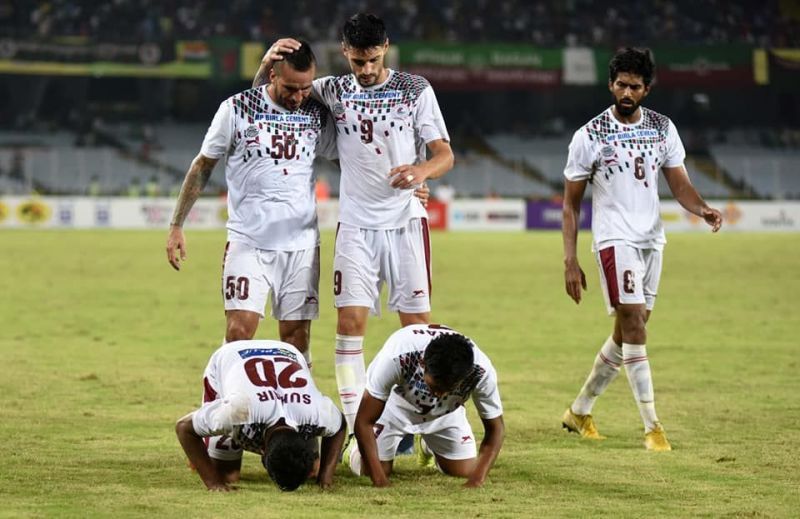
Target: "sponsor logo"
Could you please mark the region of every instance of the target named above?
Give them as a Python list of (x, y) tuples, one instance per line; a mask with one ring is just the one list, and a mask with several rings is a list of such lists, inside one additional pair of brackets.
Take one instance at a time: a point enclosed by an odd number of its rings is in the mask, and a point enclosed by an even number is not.
[(293, 360), (297, 360), (296, 354), (289, 350), (282, 348), (249, 348), (247, 349), (239, 350), (238, 353), (242, 359), (267, 356), (268, 357), (274, 357), (276, 356), (287, 357)]
[(110, 206), (106, 204), (99, 205), (95, 206), (95, 222), (97, 226), (108, 226), (110, 223)]
[(625, 131), (617, 133), (609, 134), (606, 137), (606, 142), (609, 143), (632, 140), (640, 138), (657, 138), (659, 135), (659, 131), (652, 129), (639, 129), (637, 130)]
[(312, 296), (308, 296), (305, 300), (305, 304), (318, 304), (318, 300), (316, 297)]
[(345, 101), (360, 101), (377, 100), (402, 99), (402, 93), (397, 90), (390, 90), (388, 91), (366, 92), (360, 92), (342, 93), (341, 99)]
[(0, 202), (0, 222), (4, 221), (7, 217), (9, 212), (8, 208), (4, 203)]
[(17, 207), (17, 217), (21, 222), (29, 224), (38, 224), (49, 220), (51, 215), (51, 210), (49, 206), (39, 201), (32, 200), (23, 203)]
[(318, 137), (317, 132), (316, 132), (312, 130), (307, 130), (303, 135), (304, 139), (309, 142), (312, 143), (316, 142), (316, 141)]
[(64, 204), (59, 206), (57, 213), (58, 213), (58, 217), (59, 223), (63, 225), (68, 226), (72, 225), (73, 223), (74, 210), (72, 205)]
[(466, 444), (473, 440), (472, 439), (471, 435), (465, 435), (461, 437), (461, 445)]
[(491, 211), (493, 212), (488, 212), (486, 216), (489, 221), (517, 221), (521, 219), (522, 215), (517, 212), (507, 212)]
[(787, 215), (787, 214), (784, 210), (780, 210), (778, 214), (774, 216), (766, 217), (761, 218), (762, 225), (766, 228), (791, 228), (796, 227), (796, 223), (794, 219)]
[(309, 115), (291, 114), (257, 114), (254, 118), (256, 120), (281, 123), (289, 123), (312, 124), (312, 119)]
[(419, 290), (413, 290), (412, 294), (412, 298), (418, 298), (423, 297), (426, 295), (426, 291), (422, 289), (417, 289)]

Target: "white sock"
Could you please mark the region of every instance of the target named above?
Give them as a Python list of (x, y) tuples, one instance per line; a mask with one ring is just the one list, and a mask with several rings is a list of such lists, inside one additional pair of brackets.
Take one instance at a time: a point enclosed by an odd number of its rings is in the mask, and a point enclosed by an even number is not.
[(366, 374), (363, 350), (363, 336), (347, 336), (336, 334), (335, 367), (337, 384), (343, 411), (350, 433), (354, 432), (354, 421), (366, 382)]
[(623, 343), (622, 348), (623, 361), (633, 395), (636, 401), (645, 427), (645, 431), (648, 432), (653, 429), (658, 419), (656, 415), (651, 371), (646, 351), (646, 344), (633, 344)]
[(359, 476), (363, 475), (363, 465), (361, 455), (357, 445), (353, 445), (350, 447), (349, 466), (351, 471), (354, 475)]
[(596, 356), (593, 367), (582, 388), (571, 407), (574, 414), (581, 415), (590, 414), (595, 401), (605, 390), (610, 383), (618, 376), (623, 360), (622, 349), (614, 342), (613, 337), (609, 336)]

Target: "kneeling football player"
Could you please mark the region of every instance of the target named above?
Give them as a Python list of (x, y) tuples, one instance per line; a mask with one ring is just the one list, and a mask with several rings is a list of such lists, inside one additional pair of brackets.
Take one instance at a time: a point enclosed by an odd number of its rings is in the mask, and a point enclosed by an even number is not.
[[(435, 463), (444, 474), (468, 479), (464, 486), (477, 487), (482, 485), (502, 446), (504, 435), (502, 408), (495, 371), (489, 359), (471, 340), (451, 329), (440, 325), (410, 325), (396, 332), (388, 339), (368, 368), (366, 388), (355, 419), (355, 433), (359, 448), (351, 448), (349, 459), (351, 470), (357, 474), (367, 474), (375, 487), (388, 486), (397, 445), (406, 433), (417, 435), (417, 459), (423, 466)], [(486, 430), (478, 453), (472, 429), (467, 419), (464, 403), (471, 397)]]
[[(320, 488), (331, 487), (333, 475), (345, 438), (345, 422), (342, 414), (329, 398), (321, 394), (316, 387), (302, 353), (290, 344), (271, 340), (227, 342), (212, 355), (205, 370), (203, 406), (177, 421), (176, 434), (189, 460), (209, 490), (228, 491), (239, 478), (243, 449), (259, 454), (270, 477), (283, 490), (294, 490), (315, 473)], [(322, 439), (319, 450), (317, 440), (320, 435)]]

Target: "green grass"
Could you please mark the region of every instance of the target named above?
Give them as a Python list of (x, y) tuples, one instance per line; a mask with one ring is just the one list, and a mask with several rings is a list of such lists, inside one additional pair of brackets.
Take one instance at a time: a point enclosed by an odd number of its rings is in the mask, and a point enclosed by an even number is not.
[[(559, 233), (434, 233), (434, 318), (472, 336), (492, 358), (500, 378), (508, 434), (505, 446), (484, 490), (462, 491), (459, 481), (417, 468), (409, 456), (399, 459), (392, 489), (375, 490), (340, 466), (334, 491), (324, 494), (309, 484), (295, 494), (282, 494), (269, 482), (256, 456), (246, 455), (240, 492), (230, 495), (210, 494), (187, 468), (173, 431), (174, 422), (200, 401), (202, 368), (224, 334), (219, 283), (224, 233), (188, 231), (190, 257), (182, 273), (173, 272), (165, 260), (163, 232), (91, 232), (1, 231), (0, 238), (0, 353), (3, 359), (0, 392), (0, 516), (209, 516), (213, 517), (272, 516), (404, 517), (697, 516), (796, 517), (800, 508), (800, 417), (798, 364), (800, 236), (773, 234), (672, 235), (667, 246), (659, 300), (649, 327), (648, 349), (654, 374), (658, 411), (676, 450), (661, 455), (644, 452), (638, 413), (623, 376), (599, 400), (594, 413), (607, 441), (593, 445), (561, 432), (559, 418), (580, 386), (612, 324), (605, 314), (586, 232), (581, 237), (581, 257), (590, 285), (586, 300), (577, 307), (564, 294)], [(330, 295), (331, 234), (324, 234), (321, 319), (313, 325), (314, 376), (322, 390), (336, 399), (331, 350), (336, 320)], [(398, 323), (395, 315), (370, 320), (366, 345), (369, 360)], [(277, 331), (273, 320), (264, 321), (257, 336), (272, 339)]]

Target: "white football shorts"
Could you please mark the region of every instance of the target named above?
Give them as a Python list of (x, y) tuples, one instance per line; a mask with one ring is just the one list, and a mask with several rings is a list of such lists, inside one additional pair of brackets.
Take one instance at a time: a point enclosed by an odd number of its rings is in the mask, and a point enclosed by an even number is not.
[(380, 292), (384, 281), (388, 288), (388, 310), (409, 313), (422, 313), (430, 311), (431, 268), (429, 232), (427, 218), (411, 218), (404, 228), (379, 230), (364, 229), (340, 223), (336, 236), (334, 262), (334, 299), (336, 308), (355, 306), (368, 307), (373, 315), (380, 315)]
[(600, 279), (604, 297), (609, 315), (615, 315), (617, 304), (645, 304), (648, 311), (652, 310), (655, 304), (662, 268), (662, 251), (655, 249), (642, 249), (631, 246), (623, 242), (609, 242), (598, 248), (595, 254), (600, 272)]
[(428, 422), (413, 424), (405, 415), (410, 412), (401, 408), (392, 402), (394, 398), (401, 398), (393, 393), (388, 400), (380, 419), (376, 422), (375, 429), (379, 460), (384, 461), (394, 460), (397, 448), (402, 438), (407, 434), (420, 434), (432, 452), (448, 460), (459, 460), (475, 458), (477, 454), (475, 438), (470, 424), (467, 418), (465, 407), (461, 406), (452, 412)]
[(271, 297), (272, 304), (271, 315), (277, 320), (304, 320), (317, 319), (319, 314), (319, 279), (320, 271), (319, 247), (294, 251), (274, 251), (258, 249), (239, 242), (229, 242), (226, 246), (226, 251), (223, 263), (222, 290), (225, 310), (244, 310), (259, 313), (263, 319), (267, 298)]

